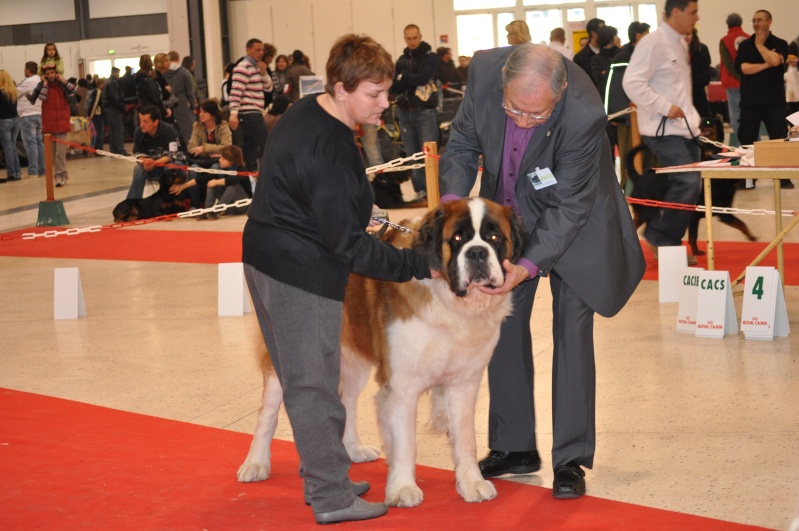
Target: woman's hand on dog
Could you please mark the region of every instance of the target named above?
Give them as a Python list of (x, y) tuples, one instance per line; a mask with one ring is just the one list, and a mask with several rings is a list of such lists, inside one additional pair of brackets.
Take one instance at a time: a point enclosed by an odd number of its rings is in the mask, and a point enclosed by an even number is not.
[(525, 267), (513, 264), (507, 259), (503, 261), (503, 268), (506, 272), (505, 281), (502, 285), (496, 288), (492, 288), (487, 286), (479, 286), (478, 289), (483, 292), (492, 295), (500, 295), (508, 293), (514, 289), (520, 283), (530, 278), (530, 273)]

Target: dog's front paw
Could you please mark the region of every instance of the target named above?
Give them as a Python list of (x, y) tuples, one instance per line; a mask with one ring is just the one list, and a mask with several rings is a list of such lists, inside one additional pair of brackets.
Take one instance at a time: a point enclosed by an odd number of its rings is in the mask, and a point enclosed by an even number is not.
[(492, 500), (498, 495), (495, 486), (489, 481), (482, 479), (481, 480), (460, 482), (457, 485), (457, 489), (459, 493), (466, 502), (479, 502)]
[(354, 446), (347, 446), (347, 451), (352, 461), (356, 463), (376, 461), (380, 454), (380, 450), (372, 446), (364, 445), (356, 445)]
[(269, 463), (245, 462), (240, 467), (237, 473), (237, 478), (239, 482), (253, 482), (266, 480), (269, 477), (270, 469)]
[(385, 503), (390, 506), (403, 507), (414, 507), (420, 505), (423, 500), (423, 492), (417, 485), (413, 484), (396, 489), (387, 489)]

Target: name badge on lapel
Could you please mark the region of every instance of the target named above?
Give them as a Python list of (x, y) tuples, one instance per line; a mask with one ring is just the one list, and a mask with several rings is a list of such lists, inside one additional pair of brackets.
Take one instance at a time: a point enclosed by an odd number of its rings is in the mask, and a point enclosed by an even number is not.
[(557, 183), (556, 179), (549, 168), (545, 168), (543, 169), (536, 167), (535, 171), (526, 175), (535, 189), (538, 190), (551, 186)]

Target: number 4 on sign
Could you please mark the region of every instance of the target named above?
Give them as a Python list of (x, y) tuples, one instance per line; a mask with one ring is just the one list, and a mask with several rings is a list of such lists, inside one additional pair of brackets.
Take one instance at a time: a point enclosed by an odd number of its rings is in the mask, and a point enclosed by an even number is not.
[(747, 267), (741, 325), (741, 329), (747, 339), (773, 340), (774, 336), (787, 336), (789, 332), (787, 310), (779, 272), (772, 267)]

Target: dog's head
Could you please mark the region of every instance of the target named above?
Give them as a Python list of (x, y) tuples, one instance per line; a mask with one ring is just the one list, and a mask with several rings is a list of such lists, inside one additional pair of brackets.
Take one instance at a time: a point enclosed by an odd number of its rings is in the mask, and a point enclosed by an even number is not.
[(134, 221), (140, 219), (140, 206), (138, 200), (125, 199), (114, 207), (112, 214), (116, 223)]
[(412, 247), (426, 258), (431, 268), (441, 271), (454, 293), (459, 296), (465, 296), (470, 288), (481, 286), (500, 287), (506, 277), (501, 263), (506, 259), (514, 262), (520, 257), (525, 238), (523, 225), (511, 208), (480, 198), (465, 198), (460, 200), (443, 203), (424, 217), (415, 235)]

